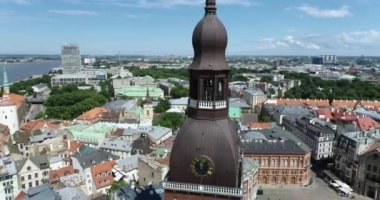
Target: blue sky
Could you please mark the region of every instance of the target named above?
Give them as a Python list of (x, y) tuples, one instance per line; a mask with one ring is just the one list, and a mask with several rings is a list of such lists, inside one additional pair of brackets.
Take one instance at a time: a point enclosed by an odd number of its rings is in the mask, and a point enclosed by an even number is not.
[[(83, 54), (101, 55), (130, 54), (159, 55), (192, 55), (191, 36), (194, 27), (203, 15), (204, 0), (0, 0), (0, 54), (59, 54), (61, 45), (65, 43), (72, 43), (79, 44)], [(323, 54), (380, 56), (380, 4), (380, 0), (217, 0), (218, 15), (225, 25), (229, 35), (229, 45), (227, 50), (229, 55), (318, 55)]]

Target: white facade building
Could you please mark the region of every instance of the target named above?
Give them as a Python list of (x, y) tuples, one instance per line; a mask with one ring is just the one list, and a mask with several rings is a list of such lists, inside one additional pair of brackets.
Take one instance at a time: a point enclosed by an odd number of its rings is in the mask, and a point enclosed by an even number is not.
[(26, 192), (29, 188), (38, 186), (49, 182), (49, 174), (50, 170), (49, 165), (49, 161), (46, 156), (35, 156), (37, 157), (33, 157), (26, 159), (16, 161), (16, 165), (20, 182), (20, 186), (21, 186), (20, 190)]
[(60, 75), (57, 75), (51, 78), (51, 85), (54, 86), (61, 86), (69, 84), (74, 84), (79, 85), (83, 84), (88, 85), (89, 83), (89, 79), (87, 75), (83, 74), (64, 74)]
[(300, 119), (296, 119), (295, 122), (291, 122), (285, 117), (282, 121), (284, 126), (290, 131), (297, 137), (301, 140), (312, 150), (311, 155), (314, 160), (319, 160), (324, 159), (333, 158), (334, 154), (334, 149), (333, 149), (335, 134), (336, 136), (337, 127), (328, 122), (326, 122), (317, 118), (310, 119), (305, 117)]
[(266, 101), (267, 97), (262, 90), (254, 88), (249, 88), (245, 90), (243, 94), (243, 99), (253, 108), (258, 105)]
[(10, 159), (6, 158), (4, 158), (0, 160), (0, 198), (6, 200), (11, 200), (15, 199), (15, 198), (19, 192), (20, 188), (19, 189), (19, 184), (17, 176), (17, 170), (15, 162)]
[(18, 117), (17, 108), (16, 104), (8, 99), (7, 97), (3, 97), (0, 101), (0, 123), (5, 125), (8, 126), (11, 135), (16, 132), (19, 128), (19, 121)]

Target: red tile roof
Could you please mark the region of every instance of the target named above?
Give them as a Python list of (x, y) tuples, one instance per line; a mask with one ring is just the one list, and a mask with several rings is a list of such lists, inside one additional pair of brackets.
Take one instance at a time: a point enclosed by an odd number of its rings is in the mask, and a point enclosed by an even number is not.
[(334, 120), (348, 123), (353, 122), (359, 117), (354, 113), (352, 112), (347, 112), (339, 109), (335, 110), (335, 108), (331, 113), (333, 117)]
[(252, 122), (253, 123), (249, 123), (247, 124), (248, 128), (260, 130), (263, 129), (267, 129), (273, 124), (271, 123), (266, 123)]
[(112, 174), (112, 171), (113, 167), (116, 163), (116, 161), (105, 161), (104, 163), (92, 166), (91, 169), (91, 171), (96, 188), (98, 189), (112, 185), (113, 181), (114, 183), (114, 178)]
[(51, 170), (50, 175), (50, 183), (54, 183), (58, 181), (60, 178), (68, 175), (75, 174), (76, 172), (76, 171), (72, 165), (68, 166), (63, 168), (61, 168), (57, 170)]
[(361, 118), (357, 118), (356, 121), (357, 125), (360, 129), (360, 130), (364, 131), (368, 131), (372, 129), (378, 129), (380, 128), (380, 124), (371, 118), (367, 117), (363, 117)]
[(327, 109), (319, 109), (316, 111), (319, 117), (321, 118), (323, 115), (323, 118), (328, 119), (332, 119), (333, 117), (331, 111)]
[(87, 121), (91, 123), (94, 123), (100, 120), (102, 116), (102, 114), (108, 111), (108, 110), (102, 107), (96, 107), (84, 113), (78, 117), (77, 116), (77, 120)]
[(15, 200), (23, 200), (26, 195), (26, 193), (22, 191), (20, 192), (19, 192), (17, 196), (16, 195)]
[[(63, 143), (65, 148), (72, 154), (77, 153), (75, 152), (79, 151), (79, 148), (85, 144), (83, 143), (78, 141), (72, 140), (64, 140)], [(69, 147), (70, 145), (70, 149)]]
[(278, 100), (277, 98), (277, 105), (281, 105), (298, 106), (304, 106), (304, 105), (308, 106), (312, 106), (325, 107), (329, 106), (329, 102), (328, 100), (314, 99), (283, 99), (279, 98)]
[(16, 104), (18, 110), (20, 108), (22, 104), (26, 101), (26, 97), (21, 95), (11, 93), (11, 94), (8, 95), (10, 100)]
[(332, 102), (332, 106), (335, 107), (344, 107), (353, 108), (357, 105), (361, 105), (368, 108), (380, 107), (380, 101), (374, 100), (376, 101), (364, 100), (335, 100)]
[(61, 125), (65, 124), (61, 121), (52, 119), (43, 120), (45, 119), (39, 119), (37, 120), (32, 120), (23, 125), (20, 129), (20, 131), (25, 132), (32, 132), (35, 130), (40, 129), (46, 126), (49, 128), (54, 129), (58, 129)]

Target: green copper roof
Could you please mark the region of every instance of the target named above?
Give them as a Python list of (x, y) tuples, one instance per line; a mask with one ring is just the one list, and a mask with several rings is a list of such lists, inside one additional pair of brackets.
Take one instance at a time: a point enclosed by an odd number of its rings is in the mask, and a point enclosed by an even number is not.
[[(121, 95), (127, 96), (128, 97), (145, 98), (147, 93), (147, 87), (133, 86), (130, 86), (122, 88), (116, 89), (115, 88), (115, 93)], [(149, 96), (153, 98), (163, 98), (164, 96), (164, 92), (159, 88), (150, 87), (148, 88), (149, 92)]]
[(109, 123), (104, 123), (100, 122), (92, 125), (74, 125), (67, 128), (72, 134), (75, 139), (81, 141), (91, 143), (99, 143), (105, 138), (106, 134), (110, 132), (116, 128), (116, 125)]
[(241, 116), (241, 108), (239, 107), (230, 107), (229, 110), (229, 117), (234, 119), (242, 117)]

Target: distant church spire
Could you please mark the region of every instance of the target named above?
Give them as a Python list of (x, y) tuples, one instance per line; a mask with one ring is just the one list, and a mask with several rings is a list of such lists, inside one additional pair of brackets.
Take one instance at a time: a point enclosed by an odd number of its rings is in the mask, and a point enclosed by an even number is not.
[(7, 66), (3, 65), (3, 83), (4, 91), (3, 96), (10, 93), (9, 85), (8, 81), (7, 70), (6, 72), (6, 67)]
[(151, 104), (152, 102), (152, 98), (150, 96), (149, 92), (149, 88), (147, 87), (146, 97), (145, 100), (145, 104)]

